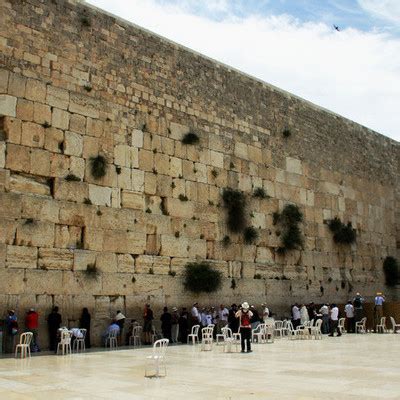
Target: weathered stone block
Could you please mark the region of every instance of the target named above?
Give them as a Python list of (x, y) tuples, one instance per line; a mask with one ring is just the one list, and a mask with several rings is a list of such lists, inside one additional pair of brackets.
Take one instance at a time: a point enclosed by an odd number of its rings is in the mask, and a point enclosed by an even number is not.
[(78, 114), (71, 114), (70, 116), (70, 120), (69, 129), (74, 132), (84, 135), (86, 134), (86, 117), (82, 116)]
[(98, 101), (92, 98), (76, 93), (72, 93), (70, 97), (69, 111), (89, 117), (94, 118), (99, 118), (99, 113), (100, 105)]
[(2, 69), (0, 71), (0, 93), (7, 93), (8, 84), (9, 76), (10, 75), (8, 70)]
[(72, 250), (64, 249), (55, 249), (39, 248), (39, 257), (38, 264), (40, 269), (48, 270), (52, 269), (61, 270), (71, 270), (73, 265), (74, 258), (74, 254)]
[(67, 131), (66, 133), (65, 131), (64, 150), (64, 154), (79, 157), (82, 155), (83, 149), (83, 139), (81, 135), (73, 132)]
[(117, 272), (122, 273), (134, 273), (135, 271), (135, 261), (134, 257), (130, 254), (119, 254), (117, 257)]
[(46, 103), (51, 106), (61, 109), (67, 110), (69, 103), (69, 93), (67, 90), (59, 88), (52, 86), (47, 86), (47, 92)]
[(34, 102), (33, 115), (33, 121), (39, 124), (50, 124), (51, 119), (52, 121), (51, 111), (50, 107), (46, 105), (39, 103)]
[(55, 179), (54, 184), (54, 198), (58, 200), (74, 201), (80, 203), (84, 202), (85, 199), (89, 198), (89, 189), (87, 184), (83, 182), (69, 181), (62, 179)]
[(70, 156), (70, 173), (74, 175), (83, 180), (85, 172), (85, 160), (81, 158), (72, 156), (71, 158)]
[(171, 121), (170, 128), (170, 133), (169, 137), (172, 139), (179, 140), (181, 140), (185, 134), (189, 132), (189, 127), (178, 123), (172, 122)]
[(133, 130), (131, 139), (132, 143), (132, 147), (133, 146), (137, 148), (142, 148), (143, 146), (143, 131), (136, 129), (134, 130)]
[(25, 97), (28, 99), (36, 102), (45, 103), (46, 99), (46, 84), (43, 82), (39, 80), (33, 79), (28, 79), (26, 83)]
[(23, 122), (22, 127), (21, 144), (26, 146), (33, 147), (44, 147), (44, 128), (40, 125), (35, 123), (29, 122)]
[(293, 158), (289, 157), (286, 157), (286, 169), (289, 173), (290, 172), (298, 174), (302, 174), (302, 164), (300, 160), (298, 159)]
[(4, 142), (0, 142), (0, 168), (4, 168), (5, 167), (6, 157), (6, 143)]
[(50, 152), (40, 149), (32, 149), (31, 154), (31, 171), (30, 169), (31, 174), (43, 176), (49, 176), (50, 174)]
[(144, 209), (144, 199), (142, 194), (137, 193), (124, 190), (121, 193), (121, 201), (122, 207), (135, 209), (142, 210)]
[(6, 164), (6, 168), (7, 168), (13, 171), (19, 171), (29, 173), (30, 169), (31, 159), (31, 155), (30, 148), (23, 146), (12, 144), (7, 144)]
[(96, 252), (87, 250), (81, 250), (76, 249), (74, 252), (73, 270), (76, 271), (86, 271), (89, 264), (90, 265), (96, 265)]
[(54, 235), (55, 231), (54, 224), (47, 222), (37, 221), (29, 222), (27, 221), (17, 227), (16, 242), (17, 245), (22, 246), (53, 247), (54, 243)]
[(25, 284), (24, 279), (25, 271), (21, 269), (22, 270), (17, 270), (13, 269), (9, 270), (5, 269), (0, 269), (0, 293), (5, 293), (9, 295), (18, 295), (24, 293)]
[(34, 111), (33, 107), (33, 103), (34, 102), (23, 99), (18, 99), (17, 101), (16, 116), (18, 119), (25, 121), (33, 121)]
[(99, 205), (110, 206), (111, 204), (111, 188), (89, 184), (89, 199), (91, 200), (92, 204)]
[(14, 246), (7, 246), (7, 253), (6, 264), (7, 268), (37, 268), (37, 263), (38, 251), (36, 247)]
[(102, 252), (101, 253), (97, 253), (96, 264), (97, 268), (98, 268), (104, 273), (113, 273), (117, 272), (118, 264), (117, 259), (117, 255), (114, 253), (108, 252), (110, 253)]
[(14, 192), (27, 193), (40, 195), (45, 196), (50, 196), (51, 193), (49, 185), (47, 183), (43, 183), (29, 177), (25, 177), (21, 175), (10, 175), (10, 190)]
[(20, 144), (21, 141), (22, 123), (20, 120), (14, 118), (8, 117), (4, 117), (4, 126), (3, 128), (6, 135), (6, 138), (7, 142), (11, 143)]
[(60, 153), (61, 151), (61, 144), (63, 147), (64, 133), (60, 130), (52, 127), (45, 130), (45, 140), (44, 147), (45, 149), (53, 152)]
[(166, 210), (170, 216), (185, 218), (190, 219), (194, 216), (194, 210), (193, 203), (189, 201), (182, 201), (178, 199), (171, 198), (167, 198), (165, 201)]
[(12, 96), (6, 95), (0, 95), (0, 115), (3, 115), (12, 117), (16, 117), (17, 98)]
[(58, 128), (63, 130), (67, 130), (69, 127), (69, 114), (67, 111), (57, 108), (53, 108), (52, 115), (51, 123), (53, 127)]
[(189, 242), (187, 238), (182, 237), (178, 237), (167, 235), (161, 235), (161, 250), (160, 254), (164, 256), (179, 257), (187, 258), (189, 255), (188, 246), (189, 248)]
[(63, 178), (68, 175), (70, 166), (70, 159), (69, 157), (62, 154), (53, 154), (51, 155), (50, 164), (50, 172), (51, 176)]
[(25, 96), (26, 84), (27, 79), (21, 75), (14, 73), (10, 73), (8, 85), (8, 93), (11, 95), (22, 98)]
[(55, 228), (55, 242), (54, 246), (57, 248), (65, 248), (74, 249), (82, 245), (81, 242), (82, 232), (82, 228), (78, 226), (56, 225)]
[(144, 171), (133, 169), (132, 172), (132, 190), (138, 192), (143, 192), (144, 190)]
[(118, 253), (143, 254), (146, 247), (146, 238), (145, 234), (136, 232), (115, 230), (108, 230), (104, 232), (104, 238), (103, 247), (104, 251), (112, 251)]
[(4, 169), (0, 169), (0, 192), (3, 191), (9, 191), (10, 172), (9, 170)]

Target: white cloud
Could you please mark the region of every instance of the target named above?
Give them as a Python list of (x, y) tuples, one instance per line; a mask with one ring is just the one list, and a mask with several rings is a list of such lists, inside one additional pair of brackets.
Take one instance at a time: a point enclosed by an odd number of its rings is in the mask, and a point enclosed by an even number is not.
[(400, 0), (358, 0), (359, 5), (366, 11), (377, 17), (396, 23), (400, 23)]
[(352, 29), (336, 32), (328, 24), (302, 23), (287, 15), (265, 17), (254, 15), (241, 18), (229, 14), (224, 19), (217, 21), (191, 14), (186, 8), (162, 4), (152, 0), (133, 0), (128, 3), (122, 0), (91, 0), (90, 2), (135, 23), (193, 49), (241, 70), (389, 136), (400, 141), (400, 115), (398, 107), (400, 95), (400, 39), (391, 36), (387, 33), (372, 32), (368, 33)]

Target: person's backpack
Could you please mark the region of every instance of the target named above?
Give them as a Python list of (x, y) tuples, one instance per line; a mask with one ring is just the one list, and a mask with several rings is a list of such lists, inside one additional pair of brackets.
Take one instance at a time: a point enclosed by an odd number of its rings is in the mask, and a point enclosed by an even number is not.
[(250, 320), (249, 313), (247, 312), (243, 312), (242, 310), (241, 317), (241, 325), (244, 326), (249, 326), (251, 325)]
[(354, 307), (357, 308), (361, 308), (362, 306), (361, 299), (358, 297), (357, 296), (354, 300)]

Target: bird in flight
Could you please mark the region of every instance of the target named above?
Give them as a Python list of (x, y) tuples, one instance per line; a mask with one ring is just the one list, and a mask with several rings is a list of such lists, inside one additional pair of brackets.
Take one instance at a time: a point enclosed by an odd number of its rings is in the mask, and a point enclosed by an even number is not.
[(340, 30), (339, 26), (338, 26), (334, 24), (333, 26), (336, 31), (340, 32)]

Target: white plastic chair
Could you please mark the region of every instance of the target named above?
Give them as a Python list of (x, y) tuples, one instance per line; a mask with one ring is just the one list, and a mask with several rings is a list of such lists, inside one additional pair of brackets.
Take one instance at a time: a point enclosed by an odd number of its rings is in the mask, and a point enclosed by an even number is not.
[(391, 319), (393, 333), (400, 333), (400, 324), (396, 324), (395, 319), (392, 317), (390, 317), (390, 321)]
[(61, 348), (61, 351), (62, 355), (67, 354), (71, 354), (71, 343), (72, 333), (68, 330), (63, 328), (60, 332), (61, 337), (60, 341), (57, 346), (57, 353), (58, 355)]
[(132, 334), (129, 338), (129, 345), (132, 345), (132, 341), (134, 347), (139, 346), (141, 346), (142, 342), (141, 340), (142, 338), (142, 330), (143, 330), (142, 326), (135, 326), (134, 328), (133, 326)]
[(264, 343), (265, 341), (265, 324), (263, 323), (261, 324), (259, 324), (256, 328), (252, 330), (251, 339), (251, 340), (254, 344), (256, 338), (258, 344), (259, 343)]
[(214, 327), (212, 326), (207, 326), (209, 327), (202, 328), (202, 333), (201, 350), (204, 351), (210, 351), (212, 350), (213, 338), (213, 331)]
[(311, 338), (318, 339), (322, 339), (322, 333), (321, 329), (322, 323), (323, 322), (322, 319), (318, 319), (315, 323), (315, 325), (310, 327), (310, 332)]
[(73, 343), (73, 350), (77, 352), (81, 351), (85, 351), (85, 339), (87, 332), (87, 330), (82, 328), (83, 329), (79, 329), (81, 335), (79, 336), (81, 337), (76, 337)]
[(195, 325), (193, 326), (192, 327), (191, 332), (188, 336), (187, 340), (189, 344), (190, 339), (191, 340), (193, 345), (197, 344), (196, 343), (196, 340), (199, 344), (199, 339), (198, 335), (200, 327), (200, 325)]
[[(224, 344), (226, 338), (229, 333), (230, 330), (231, 334), (232, 337), (232, 331), (227, 327), (222, 327), (221, 329), (221, 333), (216, 335), (216, 345)], [(219, 340), (222, 339), (222, 341)]]
[(20, 340), (19, 344), (16, 345), (15, 352), (15, 356), (16, 358), (19, 350), (20, 352), (20, 358), (23, 359), (21, 358), (31, 357), (30, 345), (33, 337), (33, 333), (31, 332), (25, 332), (27, 333), (22, 333), (20, 336)]
[(225, 326), (224, 331), (225, 335), (223, 345), (224, 343), (224, 352), (230, 353), (233, 352), (233, 346), (235, 350), (235, 352), (239, 352), (240, 342), (240, 333), (239, 336), (233, 334), (231, 329)]
[(356, 324), (355, 329), (356, 327), (356, 333), (360, 333), (365, 334), (366, 332), (366, 324), (367, 318), (365, 317), (363, 317), (360, 321), (356, 322)]
[(345, 328), (345, 318), (340, 318), (338, 322), (338, 329), (341, 334), (343, 334), (347, 333), (346, 329)]
[(386, 323), (386, 317), (381, 317), (380, 324), (379, 323), (376, 327), (376, 332), (379, 333), (385, 333), (387, 332)]
[[(279, 337), (283, 337), (283, 321), (280, 321), (278, 320), (274, 322), (274, 335), (277, 337), (279, 332)], [(285, 329), (286, 331), (286, 328)]]
[(301, 334), (302, 333), (298, 330), (295, 330), (291, 321), (289, 321), (287, 325), (288, 331), (288, 339), (290, 340), (297, 339), (299, 338), (299, 334)]
[(113, 349), (117, 349), (118, 347), (118, 342), (117, 338), (120, 330), (114, 329), (109, 332), (105, 339), (105, 346), (107, 349), (107, 345), (111, 350)]
[[(153, 352), (151, 356), (147, 356), (146, 359), (147, 361), (145, 369), (145, 377), (161, 377), (166, 376), (167, 372), (166, 371), (165, 357), (167, 346), (168, 348), (169, 340), (167, 339), (161, 339), (156, 341), (153, 345)], [(149, 374), (149, 371), (155, 371), (151, 374)], [(161, 370), (164, 370), (162, 375)]]

